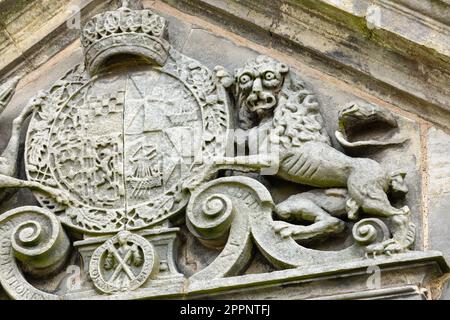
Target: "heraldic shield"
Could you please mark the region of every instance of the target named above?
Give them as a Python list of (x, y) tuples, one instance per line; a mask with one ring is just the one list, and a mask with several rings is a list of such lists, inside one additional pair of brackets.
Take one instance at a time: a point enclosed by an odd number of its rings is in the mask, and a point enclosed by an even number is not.
[[(76, 70), (68, 76), (79, 82), (69, 82), (55, 91), (50, 98), (43, 99), (40, 109), (34, 114), (28, 136), (27, 171), (31, 180), (67, 191), (73, 204), (58, 215), (65, 224), (88, 233), (104, 233), (140, 229), (163, 221), (186, 205), (187, 196), (182, 188), (202, 170), (207, 171), (204, 159), (223, 153), (228, 122), (227, 106), (219, 88), (215, 88), (210, 71), (196, 62), (179, 55), (178, 60), (168, 61), (165, 66), (114, 66), (90, 77)], [(57, 213), (59, 209), (49, 198), (40, 197), (42, 204)]]
[(165, 19), (148, 10), (133, 10), (125, 3), (120, 9), (95, 16), (83, 29), (82, 42), (86, 62), (72, 69), (47, 92), (40, 93), (32, 101), (34, 111), (28, 130), (25, 155), (26, 172), (29, 180), (53, 190), (60, 196), (55, 200), (54, 194), (36, 190), (35, 194), (42, 206), (57, 216), (61, 223), (76, 233), (84, 235), (85, 240), (73, 243), (82, 256), (85, 267), (97, 290), (105, 293), (124, 292), (137, 289), (150, 277), (158, 279), (175, 279), (181, 286), (183, 278), (175, 269), (172, 247), (178, 228), (167, 228), (167, 220), (184, 209), (188, 202), (192, 188), (215, 175), (209, 160), (224, 155), (227, 131), (230, 127), (229, 106), (225, 89), (208, 68), (176, 51), (166, 40), (167, 26)]
[[(36, 95), (13, 124), (16, 128), (31, 114), (25, 145), (24, 159), (27, 181), (0, 172), (0, 189), (22, 187), (31, 189), (41, 205), (20, 207), (0, 215), (0, 283), (6, 293), (13, 299), (118, 299), (232, 297), (278, 297), (273, 292), (294, 286), (302, 293), (310, 290), (302, 284), (303, 279), (325, 282), (328, 275), (345, 275), (361, 282), (367, 268), (380, 267), (386, 273), (403, 273), (406, 268), (417, 277), (424, 278), (421, 268), (437, 266), (444, 271), (449, 269), (441, 253), (415, 251), (417, 206), (405, 205), (408, 184), (405, 170), (388, 171), (383, 164), (370, 158), (354, 158), (334, 146), (328, 134), (317, 97), (288, 65), (267, 56), (256, 56), (232, 74), (219, 65), (213, 70), (177, 51), (167, 40), (168, 23), (164, 18), (135, 1), (123, 1), (121, 8), (96, 15), (86, 23), (80, 36), (85, 62), (74, 67), (49, 89)], [(391, 144), (372, 140), (354, 142), (348, 129), (377, 120), (397, 128), (397, 119), (386, 111), (368, 104), (350, 103), (339, 113), (341, 129), (336, 137), (348, 147)], [(79, 268), (77, 285), (52, 291), (32, 283), (30, 276), (42, 277), (59, 275), (70, 267)], [(281, 200), (270, 181), (287, 182), (295, 192)], [(319, 244), (335, 240), (339, 242), (326, 250)], [(244, 292), (256, 287), (250, 296)]]

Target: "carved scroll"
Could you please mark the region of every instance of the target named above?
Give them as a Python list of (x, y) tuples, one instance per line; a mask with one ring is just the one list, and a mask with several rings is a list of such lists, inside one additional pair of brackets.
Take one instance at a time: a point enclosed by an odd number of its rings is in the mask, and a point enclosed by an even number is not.
[(69, 241), (57, 218), (47, 210), (37, 207), (23, 207), (9, 211), (0, 217), (0, 283), (11, 298), (28, 300), (59, 299), (56, 295), (50, 294), (39, 290), (30, 285), (24, 277), (18, 262), (19, 260), (24, 267), (26, 272), (41, 276), (54, 272), (64, 263), (69, 252)]
[(310, 249), (299, 244), (291, 237), (284, 237), (274, 231), (273, 209), (274, 205), (270, 193), (262, 184), (255, 180), (247, 177), (230, 177), (218, 179), (204, 185), (194, 192), (187, 209), (187, 224), (190, 230), (195, 236), (204, 241), (210, 241), (223, 238), (229, 230), (228, 240), (218, 257), (207, 267), (191, 277), (190, 281), (202, 281), (237, 275), (245, 268), (250, 259), (250, 253), (253, 241), (264, 256), (276, 267), (280, 269), (292, 268), (317, 264), (328, 264), (355, 259), (359, 259), (367, 255), (367, 250), (376, 248), (377, 244), (381, 243), (389, 238), (390, 233), (386, 225), (381, 220), (372, 218), (359, 221), (353, 228), (353, 236), (355, 243), (346, 249), (335, 251), (325, 251)]
[(252, 246), (249, 218), (251, 211), (259, 212), (271, 208), (273, 204), (271, 198), (266, 189), (261, 189), (255, 180), (235, 177), (222, 178), (203, 185), (193, 193), (187, 209), (187, 224), (192, 233), (201, 240), (206, 241), (216, 240), (228, 236), (225, 246), (219, 255), (208, 267), (193, 275), (190, 279), (194, 281), (222, 278), (239, 274), (246, 266), (251, 258)]

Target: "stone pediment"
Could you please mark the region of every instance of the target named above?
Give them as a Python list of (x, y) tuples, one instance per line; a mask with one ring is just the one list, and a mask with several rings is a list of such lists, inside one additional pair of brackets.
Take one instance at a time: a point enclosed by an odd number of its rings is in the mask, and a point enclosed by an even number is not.
[[(242, 38), (205, 21), (206, 28), (196, 27), (200, 20), (158, 2), (152, 6), (135, 1), (123, 1), (119, 8), (110, 8), (88, 18), (82, 29), (76, 64), (67, 57), (59, 58), (69, 71), (38, 89), (13, 122), (11, 137), (1, 159), (0, 189), (29, 188), (37, 201), (7, 207), (15, 196), (3, 191), (4, 212), (0, 216), (0, 283), (7, 295), (14, 299), (105, 299), (180, 298), (264, 299), (279, 296), (280, 288), (289, 284), (289, 290), (282, 297), (296, 299), (425, 298), (424, 288), (450, 270), (442, 252), (429, 249), (430, 199), (438, 193), (428, 189), (438, 187), (428, 163), (438, 162), (434, 132), (420, 114), (404, 110), (338, 78), (320, 71), (306, 61), (293, 59), (289, 54)], [(14, 78), (2, 87), (0, 108), (8, 111), (18, 84)], [(30, 116), (23, 152), (19, 152), (21, 127)], [(46, 286), (32, 279), (58, 276)], [(343, 288), (332, 283), (344, 278), (352, 284)], [(17, 167), (17, 158), (23, 159), (23, 167)]]

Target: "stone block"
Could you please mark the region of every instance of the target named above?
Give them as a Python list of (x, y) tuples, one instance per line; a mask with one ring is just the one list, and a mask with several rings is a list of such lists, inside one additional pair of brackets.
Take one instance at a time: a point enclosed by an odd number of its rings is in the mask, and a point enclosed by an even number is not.
[(429, 176), (428, 181), (428, 203), (429, 235), (430, 249), (439, 250), (443, 252), (447, 258), (450, 258), (450, 210), (450, 156), (450, 135), (439, 129), (431, 128), (428, 134), (428, 172)]
[(440, 300), (450, 300), (450, 281), (447, 281), (444, 285), (442, 289), (442, 296), (441, 294)]
[[(330, 1), (296, 3), (288, 0), (247, 8), (251, 2), (207, 0), (167, 1), (185, 8), (202, 5), (202, 14), (186, 15), (158, 1), (143, 1), (147, 11), (135, 0), (106, 2), (95, 0), (84, 2), (84, 8), (107, 9), (101, 16), (87, 18), (80, 41), (71, 42), (75, 33), (64, 28), (67, 0), (18, 2), (16, 10), (4, 20), (12, 39), (4, 31), (3, 53), (17, 46), (31, 69), (19, 68), (16, 73), (24, 75), (18, 85), (2, 85), (0, 92), (0, 145), (4, 150), (0, 165), (0, 280), (0, 300), (8, 295), (15, 299), (144, 299), (148, 298), (213, 299), (426, 299), (435, 279), (442, 280), (450, 269), (441, 251), (449, 257), (448, 217), (450, 174), (450, 136), (433, 127), (423, 136), (428, 124), (420, 116), (399, 110), (401, 92), (419, 96), (435, 107), (441, 101), (431, 99), (437, 82), (416, 84), (417, 74), (406, 73), (417, 68), (417, 60), (401, 58), (402, 49), (391, 51), (379, 46), (380, 42), (354, 36), (367, 9), (363, 5), (340, 8), (355, 15), (342, 30), (330, 28), (337, 23), (330, 16), (342, 22), (350, 13), (337, 12)], [(362, 89), (346, 82), (350, 70), (358, 70), (374, 81), (395, 86), (395, 93), (384, 102), (374, 96), (378, 87)], [(222, 18), (229, 31), (211, 24)], [(43, 27), (35, 16), (41, 14), (50, 24)], [(431, 88), (427, 93), (412, 92), (417, 87)], [(314, 14), (323, 8), (325, 16)], [(441, 298), (447, 298), (447, 286)], [(382, 35), (385, 29), (371, 34)]]
[(213, 70), (215, 66), (220, 65), (226, 68), (227, 70), (232, 71), (240, 66), (242, 62), (257, 56), (257, 52), (242, 46), (238, 46), (231, 41), (223, 37), (211, 33), (198, 27), (193, 27), (190, 35), (189, 36), (183, 49), (183, 53), (190, 56), (200, 61)]

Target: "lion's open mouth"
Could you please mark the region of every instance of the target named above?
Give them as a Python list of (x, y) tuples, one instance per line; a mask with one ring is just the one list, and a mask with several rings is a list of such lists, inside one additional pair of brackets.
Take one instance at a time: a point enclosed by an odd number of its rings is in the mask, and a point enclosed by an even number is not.
[(277, 102), (277, 101), (274, 95), (268, 92), (263, 92), (259, 94), (250, 94), (248, 98), (247, 99), (247, 104), (249, 107), (250, 111), (255, 112), (258, 110), (264, 110), (274, 108)]

